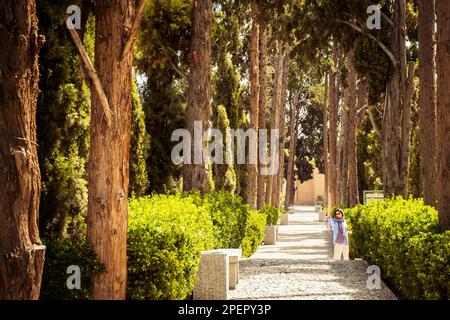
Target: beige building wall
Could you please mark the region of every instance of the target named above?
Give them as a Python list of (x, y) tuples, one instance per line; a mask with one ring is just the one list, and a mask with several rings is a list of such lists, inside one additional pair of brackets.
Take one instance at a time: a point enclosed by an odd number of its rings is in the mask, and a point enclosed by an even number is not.
[(296, 185), (295, 202), (296, 205), (313, 205), (317, 203), (317, 198), (320, 194), (324, 200), (325, 198), (325, 178), (324, 174), (320, 174), (318, 169), (315, 168), (313, 172), (313, 179), (307, 181), (301, 184), (300, 181), (296, 181)]

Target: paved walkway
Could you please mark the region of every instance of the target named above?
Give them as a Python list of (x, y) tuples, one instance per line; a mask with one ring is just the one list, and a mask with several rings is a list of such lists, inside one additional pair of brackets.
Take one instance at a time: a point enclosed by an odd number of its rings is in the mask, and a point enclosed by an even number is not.
[(325, 223), (318, 221), (318, 214), (314, 212), (314, 207), (296, 206), (296, 214), (289, 214), (289, 226), (279, 226), (279, 235), (277, 245), (267, 246), (262, 245), (252, 257), (241, 261), (239, 283), (237, 289), (229, 292), (230, 299), (267, 299), (298, 300), (334, 299), (345, 300), (353, 299), (362, 300), (375, 300), (379, 299), (390, 300), (397, 298), (383, 282), (380, 290), (368, 290), (366, 283), (369, 276), (366, 272), (368, 264), (363, 261), (332, 261), (332, 251), (331, 234), (327, 231)]

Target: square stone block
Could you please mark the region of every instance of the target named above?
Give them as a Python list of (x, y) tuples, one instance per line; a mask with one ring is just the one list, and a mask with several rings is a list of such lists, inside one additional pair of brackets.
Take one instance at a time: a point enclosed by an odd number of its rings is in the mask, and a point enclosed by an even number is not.
[(288, 225), (289, 223), (289, 214), (287, 213), (283, 213), (281, 216), (280, 224), (283, 225)]
[(197, 280), (194, 289), (193, 300), (228, 300), (229, 274), (229, 257), (227, 253), (210, 251), (204, 251), (201, 256), (197, 276)]
[(210, 251), (213, 252), (220, 252), (228, 254), (229, 258), (229, 289), (233, 290), (236, 289), (237, 285), (239, 281), (239, 261), (242, 256), (242, 249), (218, 249)]
[(272, 225), (270, 226), (266, 226), (265, 233), (264, 244), (267, 245), (275, 245), (277, 241), (278, 231), (278, 226), (276, 225)]

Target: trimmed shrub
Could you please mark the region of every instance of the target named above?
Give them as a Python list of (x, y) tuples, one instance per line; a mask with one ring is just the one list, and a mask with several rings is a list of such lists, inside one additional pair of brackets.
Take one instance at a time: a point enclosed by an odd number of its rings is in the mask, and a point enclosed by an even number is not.
[(246, 205), (240, 196), (224, 190), (208, 193), (202, 198), (198, 192), (183, 193), (183, 197), (190, 197), (198, 205), (203, 207), (210, 215), (214, 228), (214, 233), (216, 240), (216, 248), (241, 248), (243, 251), (243, 255), (249, 257), (255, 252), (262, 241), (264, 237), (267, 213), (251, 210), (247, 203)]
[(276, 207), (271, 205), (265, 204), (263, 210), (267, 217), (266, 224), (269, 225), (276, 225), (280, 219), (281, 213)]
[(244, 203), (241, 197), (233, 194), (224, 190), (207, 193), (202, 199), (202, 205), (209, 214), (213, 224), (215, 237), (217, 241), (216, 245), (220, 248), (241, 248), (242, 241), (246, 234), (247, 226), (251, 213), (250, 207)]
[(127, 298), (134, 299), (175, 300), (187, 298), (192, 292), (198, 267), (201, 251), (213, 249), (215, 243), (212, 224), (207, 212), (202, 208), (197, 206), (192, 199), (173, 196), (160, 195), (135, 199), (131, 199), (129, 205), (129, 230), (127, 247), (128, 251), (128, 265)]
[[(85, 238), (80, 238), (49, 239), (43, 242), (46, 246), (44, 268), (41, 292), (41, 299), (46, 300), (74, 300), (78, 299), (83, 300), (88, 299), (92, 289), (91, 277), (100, 274), (105, 271), (105, 266), (98, 261), (94, 252)], [(81, 290), (76, 289), (72, 290), (68, 289), (66, 282), (70, 274), (67, 274), (67, 268), (72, 265), (80, 266), (81, 280)]]
[(266, 223), (267, 218), (265, 213), (255, 210), (251, 210), (246, 229), (244, 239), (243, 237), (241, 248), (242, 248), (243, 256), (249, 257), (255, 253), (259, 246), (262, 242), (264, 238)]
[(450, 299), (450, 232), (439, 233), (438, 212), (432, 207), (424, 205), (423, 200), (405, 200), (400, 197), (381, 201), (375, 201), (364, 205), (360, 205), (347, 211), (346, 219), (351, 226), (350, 247), (352, 256), (360, 257), (381, 268), (383, 276), (406, 297), (412, 299)]

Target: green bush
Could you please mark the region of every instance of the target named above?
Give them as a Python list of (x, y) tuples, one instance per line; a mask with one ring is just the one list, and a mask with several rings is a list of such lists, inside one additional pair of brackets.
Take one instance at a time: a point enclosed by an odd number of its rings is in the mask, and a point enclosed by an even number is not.
[(267, 213), (251, 210), (249, 206), (245, 204), (240, 196), (224, 190), (207, 193), (203, 198), (196, 192), (184, 193), (183, 197), (189, 197), (198, 205), (203, 207), (210, 215), (214, 228), (214, 233), (216, 240), (216, 248), (242, 248), (244, 256), (250, 256), (255, 252), (262, 241), (264, 236)]
[(266, 223), (267, 218), (265, 213), (260, 211), (252, 210), (249, 217), (244, 238), (243, 237), (241, 248), (242, 248), (243, 256), (249, 257), (255, 253), (259, 246), (262, 242), (264, 238)]
[(280, 219), (281, 213), (276, 207), (271, 205), (265, 204), (263, 210), (267, 217), (266, 224), (269, 225), (276, 225)]
[[(98, 261), (91, 247), (85, 238), (65, 238), (63, 239), (51, 239), (43, 242), (46, 246), (45, 259), (41, 293), (41, 299), (50, 300), (88, 299), (92, 288), (91, 277), (99, 274), (105, 271), (105, 266)], [(71, 290), (67, 288), (66, 282), (70, 274), (67, 274), (67, 268), (72, 265), (80, 266), (81, 276), (81, 290), (75, 289)]]
[(434, 208), (424, 205), (423, 200), (405, 200), (401, 198), (395, 198), (381, 201), (375, 201), (364, 205), (360, 205), (347, 211), (346, 218), (351, 227), (350, 248), (352, 256), (360, 257), (381, 268), (382, 275), (406, 297), (412, 299), (450, 299), (450, 232), (439, 233), (438, 214)]
[(213, 227), (209, 215), (202, 207), (198, 207), (192, 199), (175, 196), (165, 196), (161, 195), (129, 200), (129, 230), (127, 247), (128, 251), (128, 266), (127, 299), (143, 299), (168, 300), (185, 299), (192, 292), (195, 281), (201, 251), (212, 249), (215, 244), (213, 233)]
[(223, 248), (240, 248), (246, 233), (247, 226), (251, 213), (250, 207), (244, 203), (241, 197), (233, 194), (224, 190), (214, 192), (210, 192), (205, 195), (202, 200), (202, 205), (209, 214), (214, 226), (214, 232), (218, 247)]

